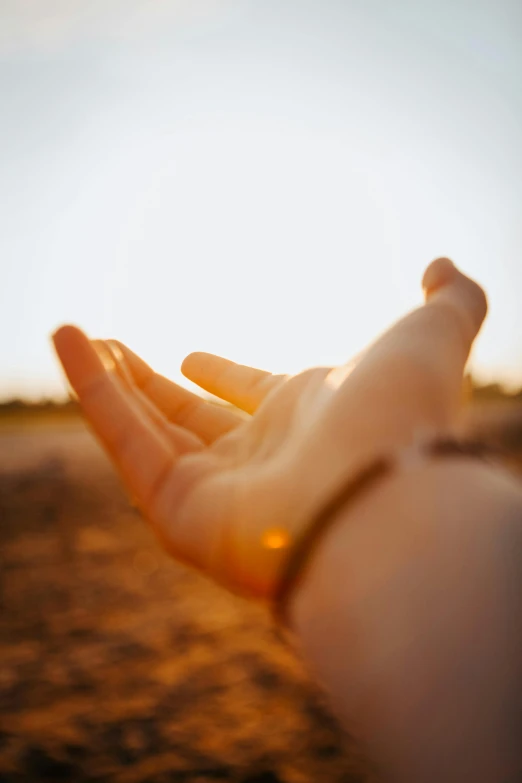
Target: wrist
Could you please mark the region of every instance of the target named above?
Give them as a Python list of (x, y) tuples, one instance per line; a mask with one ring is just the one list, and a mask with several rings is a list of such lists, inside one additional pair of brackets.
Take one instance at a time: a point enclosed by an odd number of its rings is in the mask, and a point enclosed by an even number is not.
[[(318, 546), (290, 605), (291, 618), (306, 659), (330, 692), (335, 710), (374, 748), (376, 756), (394, 769), (423, 771), (418, 767), (452, 746), (449, 714), (460, 715), (466, 726), (452, 726), (463, 745), (475, 743), (484, 730), (467, 713), (471, 705), (485, 701), (483, 720), (506, 754), (514, 753), (503, 711), (520, 693), (512, 686), (520, 672), (520, 634), (503, 625), (494, 607), (520, 622), (516, 591), (510, 589), (522, 568), (520, 521), (522, 510), (520, 489), (508, 476), (473, 461), (445, 460), (393, 475), (339, 516)], [(473, 662), (483, 673), (455, 696), (455, 671)], [(481, 742), (483, 765), (491, 762), (492, 744)], [(490, 693), (480, 677), (498, 679)], [(516, 649), (519, 657), (510, 655)]]

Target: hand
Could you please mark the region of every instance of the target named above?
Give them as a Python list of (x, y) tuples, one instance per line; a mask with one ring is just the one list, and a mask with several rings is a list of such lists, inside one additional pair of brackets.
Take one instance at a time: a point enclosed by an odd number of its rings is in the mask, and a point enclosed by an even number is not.
[(192, 354), (183, 362), (182, 372), (205, 389), (229, 401), (251, 415), (246, 417), (207, 402), (157, 375), (125, 346), (112, 341), (92, 344), (80, 330), (71, 326), (61, 327), (54, 336), (56, 350), (87, 417), (163, 544), (173, 555), (200, 568), (233, 589), (261, 597), (271, 597), (288, 548), (316, 510), (337, 487), (368, 460), (407, 445), (413, 438), (449, 430), (458, 411), (463, 370), (473, 341), (486, 313), (486, 298), (478, 285), (461, 274), (448, 259), (437, 259), (423, 276), (426, 304), (397, 323), (366, 351), (356, 364), (333, 368), (314, 368), (293, 377), (274, 376), (206, 354)]

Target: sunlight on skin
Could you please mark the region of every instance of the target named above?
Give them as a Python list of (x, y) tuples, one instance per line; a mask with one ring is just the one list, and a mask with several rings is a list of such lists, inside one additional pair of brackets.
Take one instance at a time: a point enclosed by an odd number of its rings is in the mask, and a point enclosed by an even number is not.
[(98, 354), (102, 362), (104, 367), (107, 372), (115, 371), (118, 366), (118, 357), (114, 356), (109, 346), (102, 342), (104, 341), (99, 341), (98, 345), (96, 346)]
[(284, 529), (280, 528), (280, 529), (267, 530), (262, 537), (262, 545), (267, 548), (272, 549), (281, 549), (289, 547), (291, 540), (290, 534)]
[(430, 266), (424, 279), (427, 304), (406, 316), (375, 342), (360, 358), (355, 367), (344, 368), (337, 374), (326, 368), (315, 368), (288, 379), (205, 354), (192, 354), (184, 364), (184, 372), (194, 374), (202, 385), (249, 410), (258, 410), (244, 420), (237, 413), (210, 404), (157, 374), (125, 346), (112, 341), (92, 343), (77, 327), (64, 326), (54, 336), (56, 350), (89, 420), (166, 548), (174, 555), (199, 567), (234, 589), (259, 596), (271, 595), (291, 539), (308, 523), (310, 517), (349, 474), (373, 455), (403, 445), (429, 424), (436, 431), (455, 417), (464, 366), (473, 340), (487, 311), (484, 294), (475, 283), (459, 273), (448, 259), (439, 259)]
[(224, 399), (248, 413), (254, 413), (269, 393), (283, 382), (287, 376), (277, 375), (233, 362), (227, 359), (203, 352), (195, 352), (186, 357), (183, 362), (181, 369), (186, 377), (208, 392)]
[[(118, 358), (119, 371), (122, 376), (128, 375), (136, 387), (147, 396), (150, 400), (165, 416), (169, 420), (192, 431), (207, 443), (211, 443), (217, 438), (238, 426), (242, 419), (236, 412), (210, 405), (202, 398), (158, 374), (124, 344), (115, 340), (110, 340), (105, 342)], [(95, 341), (96, 346), (104, 341)]]

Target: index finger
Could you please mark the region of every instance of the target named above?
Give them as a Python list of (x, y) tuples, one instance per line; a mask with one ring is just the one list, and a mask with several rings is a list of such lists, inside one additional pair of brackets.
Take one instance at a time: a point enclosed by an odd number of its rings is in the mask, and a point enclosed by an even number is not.
[(246, 366), (216, 355), (204, 352), (195, 352), (188, 355), (184, 360), (181, 368), (184, 375), (207, 391), (233, 404), (248, 413), (254, 413), (270, 391), (279, 385), (284, 380), (284, 376), (274, 375), (269, 372)]

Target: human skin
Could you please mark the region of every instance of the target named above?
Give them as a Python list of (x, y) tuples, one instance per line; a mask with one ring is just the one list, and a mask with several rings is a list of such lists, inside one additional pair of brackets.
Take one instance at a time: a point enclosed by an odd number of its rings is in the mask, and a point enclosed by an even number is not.
[(341, 511), (320, 543), (292, 600), (290, 615), (303, 656), (327, 691), (332, 705), (348, 729), (364, 743), (368, 756), (379, 766), (383, 780), (404, 783), (463, 783), (513, 783), (522, 779), (522, 500), (520, 481), (496, 467), (454, 458), (415, 465), (398, 471), (352, 507)]
[[(437, 259), (424, 274), (425, 305), (398, 322), (353, 363), (337, 368), (315, 368), (292, 378), (270, 375), (206, 354), (191, 354), (182, 365), (183, 372), (199, 385), (244, 409), (248, 417), (215, 407), (157, 375), (125, 346), (114, 341), (91, 342), (77, 327), (65, 326), (54, 335), (55, 348), (87, 417), (164, 546), (174, 556), (201, 569), (231, 589), (267, 601), (273, 596), (289, 548), (324, 502), (351, 475), (377, 456), (396, 453), (416, 439), (451, 432), (458, 413), (462, 375), (472, 342), (486, 313), (486, 299), (480, 287), (457, 271), (449, 259)], [(378, 677), (369, 665), (382, 648), (383, 628), (389, 628), (389, 614), (376, 603), (367, 620), (377, 631), (369, 636), (358, 620), (365, 615), (366, 593), (351, 588), (380, 571), (379, 551), (367, 544), (352, 548), (353, 530), (374, 530), (369, 521), (353, 525), (353, 515), (344, 525), (341, 515), (296, 594), (293, 615), (304, 653), (326, 687), (334, 694), (334, 707), (347, 720), (358, 719), (359, 737), (375, 750), (376, 759), (385, 763), (390, 779), (414, 780), (406, 760), (411, 743), (405, 731), (399, 738), (393, 712), (383, 710), (395, 688), (393, 676), (403, 665), (422, 673), (421, 661), (399, 635), (408, 632), (421, 613), (411, 611), (411, 622), (394, 627), (397, 663)], [(422, 547), (417, 573), (406, 579), (412, 552), (407, 518), (402, 514), (401, 493), (374, 507), (369, 516), (402, 545), (384, 569), (408, 618), (410, 588), (428, 591), (427, 616), (438, 618), (439, 604), (431, 599), (436, 580), (423, 579), (423, 557), (429, 567), (439, 548)], [(335, 619), (323, 641), (323, 647), (347, 652), (336, 669), (313, 644), (323, 614)], [(373, 711), (361, 702), (358, 717), (350, 705), (350, 684), (371, 676)], [(439, 529), (416, 484), (412, 489), (417, 505), (409, 515), (430, 520), (430, 531)], [(459, 516), (441, 506), (442, 522), (452, 530), (460, 530)], [(447, 475), (448, 491), (457, 499), (460, 483), (450, 478), (463, 468), (455, 465)], [(322, 603), (330, 573), (340, 599)], [(481, 474), (463, 485), (473, 498), (484, 481)], [(366, 655), (358, 658), (348, 654), (355, 638), (365, 643)], [(484, 555), (473, 574), (477, 584), (490, 563)], [(499, 517), (505, 495), (499, 490), (498, 504), (483, 505)], [(463, 639), (460, 654), (470, 656), (469, 639)], [(391, 593), (381, 582), (382, 608)], [(388, 752), (392, 735), (398, 750), (396, 756)], [(467, 514), (465, 496), (456, 508)], [(421, 746), (430, 748), (429, 731)], [(419, 690), (424, 681), (419, 673)]]

